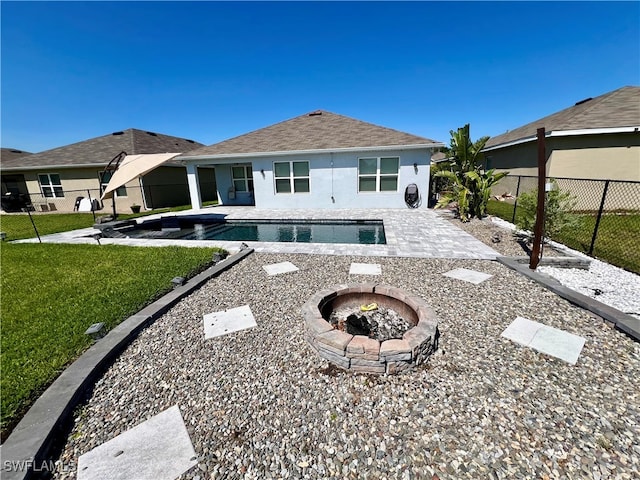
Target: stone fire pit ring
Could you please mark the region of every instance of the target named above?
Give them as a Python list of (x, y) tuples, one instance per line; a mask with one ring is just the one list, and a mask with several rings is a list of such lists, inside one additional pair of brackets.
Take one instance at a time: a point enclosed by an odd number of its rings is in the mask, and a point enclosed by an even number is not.
[[(422, 298), (395, 287), (378, 284), (352, 284), (338, 286), (315, 293), (305, 304), (302, 309), (305, 325), (305, 339), (320, 356), (338, 367), (349, 371), (376, 374), (396, 374), (413, 368), (425, 362), (437, 348), (439, 335), (437, 315)], [(340, 307), (366, 305), (374, 302), (381, 306), (392, 309), (414, 326), (405, 332), (402, 339), (392, 339), (381, 342), (363, 335), (353, 335), (335, 328), (328, 320), (332, 312)]]

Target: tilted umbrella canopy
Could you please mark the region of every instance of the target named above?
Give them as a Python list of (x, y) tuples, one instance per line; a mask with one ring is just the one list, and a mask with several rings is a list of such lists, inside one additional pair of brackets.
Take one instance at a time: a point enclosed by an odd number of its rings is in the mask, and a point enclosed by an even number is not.
[(121, 163), (113, 174), (108, 184), (101, 197), (101, 199), (111, 198), (115, 190), (130, 181), (151, 171), (181, 153), (160, 153), (158, 154), (148, 154), (128, 155), (123, 159)]

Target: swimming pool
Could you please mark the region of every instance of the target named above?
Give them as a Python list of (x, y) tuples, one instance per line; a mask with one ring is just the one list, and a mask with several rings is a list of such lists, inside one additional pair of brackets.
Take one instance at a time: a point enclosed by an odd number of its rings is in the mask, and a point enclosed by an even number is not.
[(208, 221), (202, 218), (194, 219), (175, 217), (169, 217), (160, 220), (145, 222), (123, 233), (132, 238), (160, 238), (190, 240), (249, 241), (268, 242), (332, 243), (345, 244), (386, 244), (383, 222), (379, 220), (297, 220), (293, 221), (279, 220), (244, 220)]

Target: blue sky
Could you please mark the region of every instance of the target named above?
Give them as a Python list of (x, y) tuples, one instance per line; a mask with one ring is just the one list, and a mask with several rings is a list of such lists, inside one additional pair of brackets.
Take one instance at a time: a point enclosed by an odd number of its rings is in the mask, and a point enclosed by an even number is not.
[(473, 137), (499, 134), (574, 104), (626, 85), (640, 85), (640, 2), (392, 2), (284, 2), (1, 2), (1, 145), (36, 152), (129, 128), (136, 128), (194, 139), (207, 145), (315, 110), (322, 109), (449, 143), (449, 131), (470, 122)]

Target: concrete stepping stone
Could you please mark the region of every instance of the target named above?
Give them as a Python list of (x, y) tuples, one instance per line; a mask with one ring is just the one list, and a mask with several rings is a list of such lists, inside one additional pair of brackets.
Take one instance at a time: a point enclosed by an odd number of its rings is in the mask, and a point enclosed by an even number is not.
[(285, 262), (263, 266), (263, 268), (267, 273), (270, 276), (293, 272), (300, 269), (292, 263), (287, 261)]
[(178, 406), (176, 405), (145, 421), (88, 452), (78, 458), (77, 480), (110, 480), (140, 478), (162, 480), (173, 480), (197, 464), (197, 458)]
[(352, 275), (381, 275), (381, 264), (353, 263), (351, 263), (349, 274)]
[(204, 315), (204, 325), (205, 339), (209, 339), (242, 330), (255, 327), (257, 324), (249, 306), (243, 306), (209, 314)]
[(442, 274), (444, 276), (453, 278), (469, 282), (477, 285), (488, 279), (492, 277), (493, 275), (473, 270), (462, 268), (458, 268)]
[(521, 317), (517, 317), (505, 330), (501, 335), (517, 343), (534, 349), (542, 353), (553, 356), (569, 363), (575, 365), (577, 361), (585, 342), (585, 338)]

